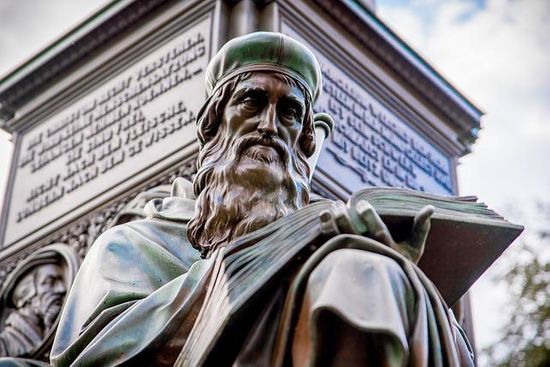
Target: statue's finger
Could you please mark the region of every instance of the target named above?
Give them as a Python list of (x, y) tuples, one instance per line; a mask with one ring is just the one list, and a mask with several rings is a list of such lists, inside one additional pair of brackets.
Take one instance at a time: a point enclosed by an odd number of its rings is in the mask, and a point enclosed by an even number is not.
[(395, 244), (391, 235), (387, 227), (374, 208), (368, 201), (364, 200), (360, 200), (356, 205), (356, 210), (359, 215), (366, 225), (367, 229), (367, 234), (371, 237), (382, 243), (387, 245), (393, 248)]
[(434, 212), (435, 208), (431, 205), (427, 205), (420, 210), (415, 217), (414, 220), (410, 245), (416, 248), (423, 248), (430, 230), (431, 224), (431, 218)]

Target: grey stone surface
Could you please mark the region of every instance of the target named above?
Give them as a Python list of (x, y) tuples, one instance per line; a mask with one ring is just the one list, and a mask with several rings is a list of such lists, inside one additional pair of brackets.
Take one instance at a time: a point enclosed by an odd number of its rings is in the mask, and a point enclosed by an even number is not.
[(195, 114), (205, 98), (203, 83), (205, 70), (210, 50), (210, 19), (205, 19), (159, 48), (83, 98), (65, 108), (24, 135), (22, 139), (22, 153), (17, 162), (17, 167), (9, 211), (4, 243), (8, 245), (56, 218), (61, 216), (148, 167), (188, 145), (195, 143)]

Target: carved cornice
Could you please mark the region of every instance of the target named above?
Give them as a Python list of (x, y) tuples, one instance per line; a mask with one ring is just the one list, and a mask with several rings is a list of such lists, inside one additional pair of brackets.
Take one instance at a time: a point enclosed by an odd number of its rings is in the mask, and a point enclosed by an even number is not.
[(459, 132), (458, 137), (461, 142), (467, 146), (475, 142), (480, 126), (480, 118), (484, 113), (451, 85), (433, 68), (374, 15), (357, 1), (349, 0), (334, 1), (330, 0), (312, 0), (325, 11), (346, 30), (357, 38), (368, 50), (372, 52), (409, 84), (417, 93), (423, 97), (451, 122)]
[(133, 26), (161, 6), (175, 0), (119, 0), (111, 3), (106, 6), (37, 54), (12, 72), (0, 80), (0, 127), (11, 133), (10, 125), (4, 123), (14, 116), (16, 110), (39, 93), (54, 80), (85, 58), (107, 44), (110, 40)]

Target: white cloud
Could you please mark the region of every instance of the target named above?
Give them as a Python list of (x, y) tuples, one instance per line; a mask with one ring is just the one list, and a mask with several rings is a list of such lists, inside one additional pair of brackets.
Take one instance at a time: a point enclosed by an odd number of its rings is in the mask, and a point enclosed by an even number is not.
[[(506, 214), (511, 204), (521, 206), (523, 202), (538, 199), (550, 200), (550, 2), (544, 0), (520, 1), (516, 0), (458, 1), (411, 1), (405, 4), (392, 5), (381, 0), (378, 4), (379, 15), (457, 86), (487, 113), (483, 120), (483, 129), (472, 153), (460, 161), (459, 178), (462, 194), (475, 194), (495, 209)], [(490, 272), (473, 287), (477, 344), (483, 346), (493, 341), (498, 328), (503, 322), (502, 305), (507, 299), (500, 289), (495, 289), (488, 281)], [(511, 219), (521, 220), (522, 215), (510, 211)]]
[(77, 24), (84, 18), (106, 2), (106, 0), (82, 0), (78, 1), (68, 0), (50, 0), (46, 1), (28, 0), (0, 0), (0, 76), (4, 75), (10, 70), (33, 55), (63, 33)]

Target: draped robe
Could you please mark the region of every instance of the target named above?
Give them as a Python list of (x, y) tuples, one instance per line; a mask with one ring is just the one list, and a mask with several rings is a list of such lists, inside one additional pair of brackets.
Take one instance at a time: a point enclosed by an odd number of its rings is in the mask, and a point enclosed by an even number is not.
[[(301, 253), (288, 259), (270, 282), (262, 286), (263, 291), (251, 295), (248, 303), (235, 310), (233, 322), (222, 325), (202, 356), (197, 341), (201, 332), (196, 324), (207, 322), (221, 305), (213, 291), (223, 261), (231, 255), (237, 258), (260, 244), (274, 246), (294, 220), (283, 218), (268, 226), (265, 231), (248, 235), (249, 240), (216, 251), (207, 259), (202, 259), (186, 238), (186, 224), (195, 212), (190, 182), (179, 179), (174, 182), (173, 196), (149, 202), (145, 209), (146, 219), (115, 226), (100, 236), (86, 257), (67, 297), (51, 353), (51, 363), (56, 366), (83, 365), (228, 365), (297, 365), (326, 366), (371, 364), (387, 366), (446, 366), (473, 365), (471, 347), (436, 289), (417, 267), (395, 251), (373, 240), (356, 235), (340, 234), (324, 239), (305, 258)], [(313, 204), (301, 210), (312, 218), (323, 204)], [(305, 240), (295, 245), (308, 250), (309, 243)], [(313, 233), (313, 223), (302, 230)]]

